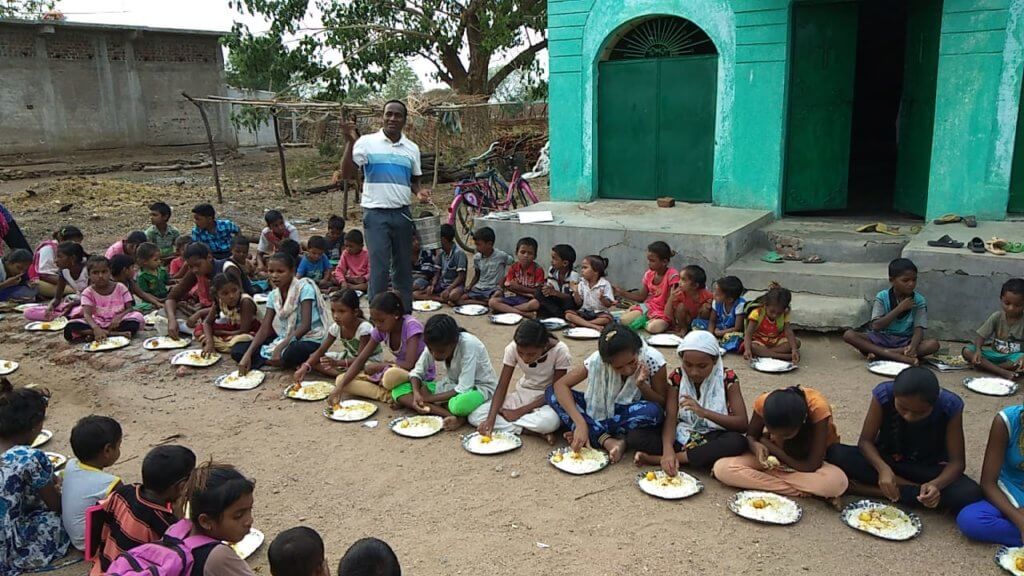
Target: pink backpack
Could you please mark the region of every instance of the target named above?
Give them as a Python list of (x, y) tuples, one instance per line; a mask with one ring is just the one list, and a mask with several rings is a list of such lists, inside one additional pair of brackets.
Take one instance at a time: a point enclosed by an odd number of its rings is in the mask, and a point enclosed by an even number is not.
[(50, 247), (55, 251), (59, 243), (53, 239), (42, 241), (39, 245), (38, 245), (33, 255), (33, 259), (28, 271), (28, 276), (30, 280), (37, 280), (39, 277), (39, 273), (38, 269), (41, 250), (45, 247)]
[(115, 559), (105, 573), (108, 576), (190, 576), (195, 560), (194, 553), (196, 549), (212, 544), (219, 544), (220, 542), (210, 537), (199, 535), (189, 536), (193, 525), (188, 519), (182, 519), (167, 529), (163, 538), (160, 542), (143, 544), (123, 553)]

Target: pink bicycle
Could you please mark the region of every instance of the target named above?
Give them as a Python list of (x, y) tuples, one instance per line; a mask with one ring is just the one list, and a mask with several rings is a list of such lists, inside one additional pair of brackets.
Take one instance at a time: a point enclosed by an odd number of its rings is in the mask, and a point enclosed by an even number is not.
[[(478, 173), (472, 178), (462, 180), (455, 186), (455, 197), (449, 209), (448, 223), (456, 229), (456, 241), (466, 252), (475, 252), (475, 247), (472, 236), (475, 224), (475, 219), (496, 211), (509, 211), (538, 202), (538, 198), (530, 186), (529, 180), (544, 173), (539, 171), (522, 174), (518, 167), (514, 168), (510, 182), (506, 183), (495, 167), (489, 165), (486, 171)], [(482, 155), (472, 158), (463, 168), (474, 168), (483, 163), (489, 163), (500, 156), (494, 151), (499, 142), (495, 142)], [(517, 143), (510, 154), (500, 157), (511, 165)]]

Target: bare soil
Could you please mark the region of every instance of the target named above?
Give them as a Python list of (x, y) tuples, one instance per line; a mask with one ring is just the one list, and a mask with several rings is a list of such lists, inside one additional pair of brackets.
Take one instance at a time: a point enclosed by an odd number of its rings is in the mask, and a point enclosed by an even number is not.
[[(21, 315), (6, 312), (0, 323), (0, 358), (23, 364), (13, 376), (15, 383), (44, 385), (54, 393), (46, 426), (56, 434), (45, 449), (70, 455), (69, 434), (77, 419), (92, 412), (116, 417), (126, 429), (121, 461), (110, 469), (129, 481), (139, 481), (142, 456), (153, 446), (170, 438), (195, 450), (200, 457), (233, 463), (257, 481), (255, 524), (270, 538), (289, 526), (309, 525), (323, 534), (332, 568), (352, 541), (368, 535), (384, 538), (396, 549), (408, 575), (639, 574), (920, 574), (971, 575), (997, 572), (991, 560), (996, 547), (966, 542), (948, 514), (918, 511), (926, 527), (919, 539), (895, 545), (846, 528), (834, 510), (821, 501), (803, 500), (804, 518), (793, 527), (768, 527), (739, 519), (725, 507), (733, 492), (703, 472), (694, 472), (707, 486), (702, 494), (676, 504), (653, 499), (634, 486), (636, 470), (628, 460), (586, 478), (566, 476), (545, 462), (549, 447), (537, 438), (525, 437), (522, 450), (496, 457), (473, 456), (462, 450), (459, 433), (445, 433), (413, 441), (393, 435), (385, 424), (400, 413), (383, 405), (375, 417), (377, 428), (331, 422), (321, 415), (322, 405), (281, 399), (290, 375), (276, 371), (254, 392), (226, 392), (213, 387), (213, 378), (234, 369), (228, 357), (210, 369), (189, 369), (179, 376), (169, 363), (170, 352), (145, 352), (139, 345), (106, 354), (88, 354), (65, 344), (58, 334), (23, 333)], [(146, 204), (161, 197), (177, 209), (173, 223), (184, 231), (190, 205), (212, 197), (210, 176), (206, 171), (183, 174), (137, 173), (0, 183), (0, 200), (13, 211), (33, 242), (65, 222), (85, 228), (87, 249), (98, 252), (127, 231), (147, 224)], [(734, 355), (726, 363), (739, 373), (748, 403), (761, 392), (796, 383), (820, 389), (833, 404), (837, 424), (845, 442), (855, 442), (872, 388), (881, 379), (866, 371), (863, 360), (836, 336), (805, 335), (801, 369), (786, 376), (756, 374)], [(254, 234), (264, 208), (283, 208), (290, 219), (323, 221), (300, 226), (304, 234), (322, 232), (328, 214), (341, 211), (335, 196), (282, 198), (273, 154), (231, 159), (224, 169), (227, 182), (223, 213)], [(939, 375), (944, 386), (964, 395), (969, 472), (977, 479), (989, 426), (998, 408), (1017, 400), (983, 397), (963, 389), (963, 372)], [(489, 325), (484, 319), (458, 317), (463, 326), (484, 340), (497, 367), (514, 329)], [(568, 342), (578, 362), (594, 349), (593, 342)], [(250, 561), (258, 573), (267, 575), (266, 544)], [(86, 573), (83, 564), (56, 571), (59, 576)], [(55, 211), (68, 202), (74, 205), (66, 214)]]

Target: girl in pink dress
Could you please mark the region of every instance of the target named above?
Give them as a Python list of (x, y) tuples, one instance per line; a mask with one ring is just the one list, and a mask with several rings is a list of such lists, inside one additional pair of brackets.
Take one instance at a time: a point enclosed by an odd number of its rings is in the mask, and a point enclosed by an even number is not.
[(633, 307), (621, 317), (620, 322), (635, 331), (644, 330), (651, 334), (661, 333), (669, 329), (672, 324), (671, 310), (666, 310), (672, 289), (680, 283), (680, 277), (678, 271), (670, 266), (671, 259), (676, 255), (666, 243), (657, 241), (648, 246), (647, 259), (649, 268), (643, 278), (642, 288), (637, 291), (630, 291), (614, 286), (615, 295), (642, 302), (643, 303)]
[(113, 281), (108, 260), (101, 256), (90, 256), (86, 265), (89, 277), (89, 286), (82, 292), (81, 303), (83, 319), (71, 320), (64, 329), (64, 336), (67, 341), (76, 342), (101, 341), (112, 335), (134, 336), (144, 324), (144, 318), (141, 313), (133, 310), (134, 299), (128, 288), (123, 284)]

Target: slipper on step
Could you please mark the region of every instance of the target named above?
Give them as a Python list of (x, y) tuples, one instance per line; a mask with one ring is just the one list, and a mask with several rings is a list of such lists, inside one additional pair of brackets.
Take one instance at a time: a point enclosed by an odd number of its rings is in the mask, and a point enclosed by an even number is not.
[(971, 215), (972, 216), (964, 216), (963, 220), (966, 226), (970, 228), (974, 228), (977, 227), (977, 220), (975, 216)]
[(802, 262), (806, 264), (821, 264), (826, 262), (825, 259), (817, 255), (813, 255), (803, 259)]
[(947, 235), (944, 235), (937, 240), (931, 240), (927, 242), (928, 245), (933, 247), (950, 248), (960, 249), (964, 246), (963, 242), (959, 242)]
[(985, 248), (985, 244), (983, 240), (979, 237), (974, 237), (968, 242), (968, 247), (972, 252), (982, 254), (986, 252)]
[(946, 214), (934, 220), (933, 223), (940, 225), (944, 224), (957, 223), (962, 221), (964, 219), (960, 216), (955, 214), (949, 213), (951, 214)]
[(985, 250), (992, 254), (1001, 256), (1006, 254), (1006, 251), (999, 246), (997, 246), (997, 241), (994, 239), (984, 243)]
[(900, 231), (899, 227), (889, 226), (883, 223), (877, 222), (870, 224), (864, 225), (856, 229), (857, 232), (868, 233), (878, 233), (896, 236), (896, 235), (900, 235)]
[(768, 263), (783, 263), (783, 258), (777, 252), (773, 251), (769, 251), (762, 256), (761, 260)]
[(802, 260), (802, 258), (799, 253), (799, 252), (793, 249), (786, 249), (781, 252), (782, 260), (791, 261), (798, 261)]
[(1024, 243), (1020, 242), (1008, 242), (1004, 249), (1009, 253), (1024, 253)]

